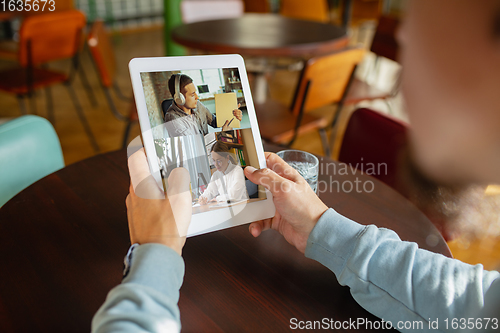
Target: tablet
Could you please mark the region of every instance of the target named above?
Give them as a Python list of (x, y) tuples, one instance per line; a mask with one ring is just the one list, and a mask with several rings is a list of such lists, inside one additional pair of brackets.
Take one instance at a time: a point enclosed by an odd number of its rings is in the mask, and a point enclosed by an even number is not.
[(257, 186), (245, 178), (243, 171), (246, 166), (258, 168), (267, 167), (243, 57), (236, 55), (211, 55), (207, 56), (137, 58), (130, 60), (129, 67), (144, 145), (151, 173), (160, 187), (166, 190), (168, 176), (172, 170), (178, 167), (185, 167), (190, 175), (190, 190), (193, 201), (193, 216), (188, 232), (188, 237), (273, 217), (275, 212), (271, 193), (261, 186)]

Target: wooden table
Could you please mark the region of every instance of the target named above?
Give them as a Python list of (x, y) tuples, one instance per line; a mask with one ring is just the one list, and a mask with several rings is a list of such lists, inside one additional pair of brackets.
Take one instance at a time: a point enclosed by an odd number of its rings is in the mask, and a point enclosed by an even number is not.
[(274, 14), (255, 14), (246, 14), (239, 18), (204, 21), (181, 25), (173, 29), (171, 33), (173, 40), (180, 44), (192, 48), (217, 53), (236, 53), (249, 56), (267, 57), (271, 56), (278, 57), (310, 57), (314, 55), (326, 54), (341, 49), (347, 45), (348, 39), (345, 29), (334, 25), (289, 18)]
[[(0, 332), (23, 331), (52, 332), (89, 332), (91, 317), (103, 302), (109, 290), (121, 282), (123, 257), (129, 246), (125, 201), (129, 186), (125, 150), (97, 156), (69, 166), (43, 179), (24, 190), (0, 209)], [(179, 303), (183, 330), (189, 332), (289, 332), (290, 318), (295, 317), (302, 320), (365, 318), (378, 320), (360, 307), (352, 298), (348, 289), (339, 285), (333, 273), (315, 261), (305, 258), (274, 231), (268, 231), (255, 240), (248, 232), (248, 225), (241, 226), (188, 239), (184, 251), (186, 273)], [(322, 193), (320, 198), (340, 212), (363, 223), (371, 223), (396, 230), (403, 239), (417, 242), (421, 247), (450, 256), (449, 248), (429, 220), (410, 203), (390, 188), (366, 175), (344, 175), (333, 178), (342, 182), (359, 180), (373, 182), (375, 186), (373, 193)], [(320, 181), (330, 181), (327, 175), (320, 175)], [(323, 172), (328, 161), (322, 161)]]
[(345, 28), (323, 23), (289, 18), (274, 14), (254, 14), (246, 14), (239, 18), (204, 21), (180, 25), (172, 30), (171, 35), (174, 41), (186, 47), (213, 53), (234, 53), (258, 58), (264, 61), (255, 72), (256, 76), (253, 90), (254, 100), (260, 103), (265, 102), (267, 91), (267, 84), (263, 68), (269, 67), (265, 62), (268, 57), (293, 57), (306, 59), (311, 57), (330, 53), (344, 48), (349, 43)]

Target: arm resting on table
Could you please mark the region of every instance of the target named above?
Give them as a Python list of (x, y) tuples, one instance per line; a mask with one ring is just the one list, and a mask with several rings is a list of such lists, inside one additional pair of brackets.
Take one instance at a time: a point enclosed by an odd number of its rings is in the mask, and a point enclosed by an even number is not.
[(500, 275), (497, 271), (486, 272), (481, 265), (472, 266), (419, 248), (416, 243), (402, 242), (395, 232), (374, 226), (363, 226), (329, 209), (322, 216), (309, 236), (305, 255), (320, 262), (334, 272), (340, 284), (349, 286), (354, 299), (368, 311), (387, 321), (391, 321), (394, 326), (400, 321), (422, 321), (424, 331), (429, 329), (428, 321), (439, 318), (440, 331), (444, 331), (444, 318), (467, 318), (478, 313), (484, 304), (484, 297), (493, 282)]
[(154, 332), (180, 332), (180, 316), (178, 307), (179, 291), (183, 281), (184, 271), (184, 262), (177, 252), (166, 246), (159, 244), (145, 244), (137, 247), (133, 252), (129, 274), (123, 279), (122, 283), (111, 290), (108, 295), (105, 302), (95, 315), (92, 321), (92, 332), (137, 332), (141, 331)]

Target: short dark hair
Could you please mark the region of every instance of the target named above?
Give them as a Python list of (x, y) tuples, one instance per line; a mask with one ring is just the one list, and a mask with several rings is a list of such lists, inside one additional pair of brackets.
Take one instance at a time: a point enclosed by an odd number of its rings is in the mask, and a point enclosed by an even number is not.
[(180, 90), (182, 91), (183, 88), (187, 85), (193, 82), (193, 81), (188, 75), (182, 74), (172, 74), (168, 82), (168, 87), (172, 97), (173, 98), (175, 94), (175, 79), (176, 75), (180, 75)]

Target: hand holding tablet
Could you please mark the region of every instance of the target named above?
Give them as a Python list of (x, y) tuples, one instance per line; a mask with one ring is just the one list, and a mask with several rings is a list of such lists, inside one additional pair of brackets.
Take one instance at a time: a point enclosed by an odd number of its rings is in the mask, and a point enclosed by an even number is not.
[[(272, 217), (275, 211), (271, 193), (262, 186), (256, 186), (245, 178), (243, 168), (250, 166), (258, 169), (266, 167), (266, 163), (249, 85), (243, 60), (239, 55), (148, 58), (133, 59), (129, 65), (144, 145), (151, 174), (158, 187), (167, 191), (173, 171), (182, 166), (189, 176), (189, 187), (190, 205), (186, 210), (193, 214), (187, 237)], [(213, 204), (209, 201), (224, 201), (225, 205)]]
[(167, 195), (159, 188), (150, 173), (144, 149), (140, 149), (129, 157), (128, 163), (131, 180), (130, 193), (127, 197), (126, 201), (131, 243), (135, 244), (158, 243), (172, 248), (181, 255), (187, 232), (191, 219), (191, 198), (189, 190), (189, 174), (185, 168), (178, 168), (172, 171), (168, 179), (169, 186)]
[[(257, 184), (263, 185), (266, 189), (270, 190), (273, 196), (277, 211), (274, 217), (251, 223), (249, 227), (249, 231), (254, 237), (258, 237), (262, 231), (272, 229), (280, 232), (288, 242), (296, 247), (300, 252), (304, 253), (309, 235), (319, 219), (328, 208), (319, 198), (306, 181), (298, 172), (284, 161), (276, 154), (266, 152), (267, 166), (269, 168), (258, 170), (251, 168), (246, 168), (245, 173), (249, 180)], [(300, 205), (301, 202), (307, 202), (307, 205)]]

